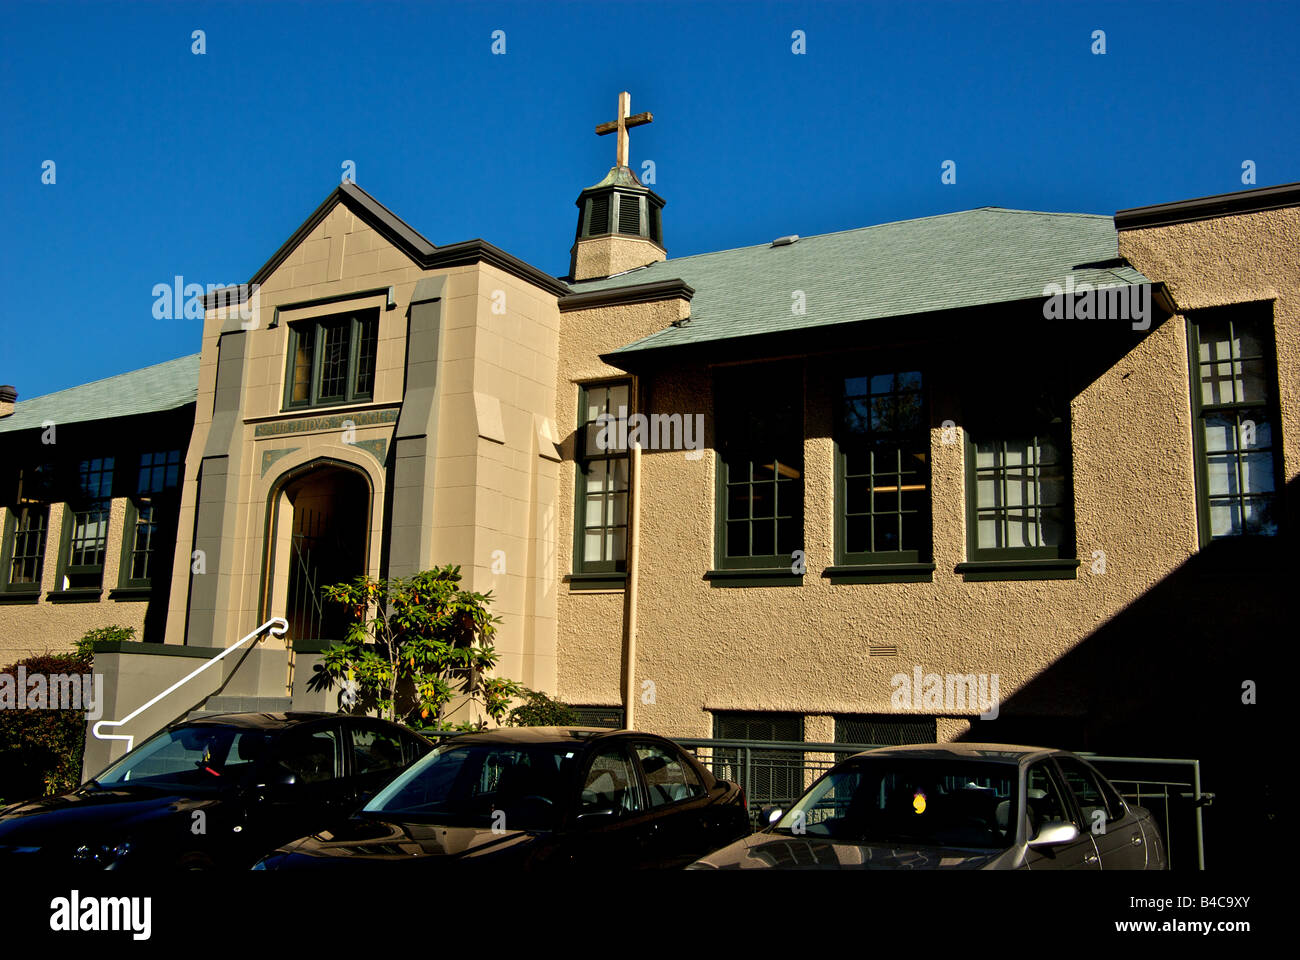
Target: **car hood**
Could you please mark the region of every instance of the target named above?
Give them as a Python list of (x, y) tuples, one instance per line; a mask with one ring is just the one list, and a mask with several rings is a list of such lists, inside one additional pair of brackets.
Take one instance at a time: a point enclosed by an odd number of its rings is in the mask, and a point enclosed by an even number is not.
[(123, 788), (84, 789), (57, 796), (41, 798), (4, 808), (0, 815), (0, 849), (13, 845), (30, 846), (67, 845), (94, 839), (104, 832), (115, 834), (157, 819), (211, 806), (218, 798), (211, 796), (196, 798), (174, 793), (136, 788), (124, 789)]
[(490, 828), (354, 817), (334, 828), (303, 838), (281, 847), (268, 859), (268, 865), (276, 869), (294, 866), (312, 866), (364, 862), (459, 861), (486, 856), (521, 854), (544, 835), (535, 831), (509, 830), (495, 832)]
[(827, 838), (760, 832), (714, 852), (692, 864), (691, 869), (740, 869), (761, 868), (796, 869), (881, 869), (885, 870), (976, 869), (992, 869), (1009, 867), (1015, 859), (1015, 849), (996, 851), (980, 851), (929, 846), (837, 841)]

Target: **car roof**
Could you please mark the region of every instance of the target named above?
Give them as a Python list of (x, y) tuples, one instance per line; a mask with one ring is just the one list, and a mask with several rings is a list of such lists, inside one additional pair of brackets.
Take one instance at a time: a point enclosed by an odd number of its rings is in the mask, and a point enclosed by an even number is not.
[(337, 717), (338, 714), (320, 711), (297, 711), (277, 713), (234, 713), (194, 716), (180, 722), (176, 726), (220, 726), (268, 730), (280, 729), (319, 720)]
[[(558, 744), (591, 741), (617, 735), (629, 735), (637, 732), (625, 729), (614, 730), (609, 728), (587, 727), (503, 727), (466, 734), (474, 743), (531, 743), (535, 744), (550, 743)], [(636, 735), (653, 736), (648, 734)]]
[(1004, 762), (1012, 762), (1022, 765), (1055, 755), (1068, 755), (1067, 751), (1057, 749), (1033, 746), (993, 743), (952, 742), (948, 743), (911, 744), (878, 748), (854, 755), (858, 757), (881, 755), (897, 756), (921, 759), (951, 759), (955, 758)]

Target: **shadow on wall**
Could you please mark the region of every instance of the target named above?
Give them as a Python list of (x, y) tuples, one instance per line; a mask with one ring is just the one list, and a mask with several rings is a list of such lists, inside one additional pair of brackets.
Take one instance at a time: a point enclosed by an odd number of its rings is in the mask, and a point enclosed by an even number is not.
[[(1204, 815), (1206, 860), (1209, 869), (1247, 866), (1258, 861), (1259, 852), (1280, 842), (1282, 784), (1279, 771), (1290, 766), (1276, 748), (1284, 733), (1282, 703), (1290, 694), (1284, 651), (1293, 645), (1296, 634), (1295, 532), (1300, 515), (1300, 477), (1284, 486), (1281, 502), (1283, 536), (1213, 541), (1001, 704), (997, 720), (976, 721), (964, 740), (1031, 744), (1126, 756), (1201, 759), (1202, 789), (1216, 796)], [(1254, 684), (1256, 704), (1243, 703), (1246, 685)]]

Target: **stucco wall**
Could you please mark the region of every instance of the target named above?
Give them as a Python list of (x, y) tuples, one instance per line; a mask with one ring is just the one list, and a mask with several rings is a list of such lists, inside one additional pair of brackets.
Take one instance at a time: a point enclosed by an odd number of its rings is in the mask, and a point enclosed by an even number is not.
[[(567, 312), (561, 315), (555, 413), (564, 459), (557, 474), (556, 545), (557, 567), (561, 578), (573, 572), (575, 468), (573, 458), (578, 417), (577, 402), (581, 383), (628, 376), (624, 371), (600, 361), (599, 355), (617, 344), (630, 343), (689, 315), (689, 304), (683, 299), (668, 300)], [(557, 603), (558, 695), (567, 702), (588, 705), (619, 705), (622, 701), (624, 590), (577, 590), (572, 583), (560, 582)]]
[[(57, 577), (65, 504), (55, 503), (50, 505), (39, 602), (0, 603), (0, 667), (33, 655), (71, 652), (76, 642), (89, 630), (109, 626), (134, 627), (137, 639), (142, 638), (148, 600), (108, 600), (108, 595), (118, 585), (127, 499), (117, 498), (112, 501), (104, 562), (102, 599), (97, 602), (50, 602), (49, 593), (58, 589)], [(0, 515), (0, 530), (10, 511), (6, 507)]]
[[(1284, 426), (1300, 423), (1300, 209), (1292, 207), (1179, 224), (1122, 231), (1119, 236), (1119, 252), (1147, 276), (1164, 281), (1180, 311), (1256, 301), (1272, 301), (1278, 368), (1279, 405)], [(1284, 476), (1289, 479), (1300, 473), (1300, 429), (1283, 430)]]
[[(1071, 409), (1075, 533), (1080, 566), (1076, 580), (968, 582), (953, 568), (966, 559), (963, 396), (955, 382), (930, 377), (934, 572), (933, 583), (833, 584), (819, 574), (833, 562), (833, 458), (827, 356), (805, 357), (805, 537), (808, 573), (800, 587), (720, 588), (702, 578), (713, 565), (714, 470), (711, 371), (684, 360), (652, 377), (645, 413), (705, 413), (708, 450), (703, 460), (688, 461), (681, 452), (646, 451), (642, 459), (636, 688), (653, 679), (656, 702), (638, 704), (637, 726), (665, 734), (709, 736), (712, 710), (790, 710), (811, 716), (841, 713), (890, 713), (891, 676), (919, 665), (928, 673), (997, 673), (1004, 702), (1184, 565), (1198, 549), (1186, 334), (1183, 314), (1174, 315), (1121, 351), (1072, 398)], [(1120, 250), (1144, 275), (1166, 283), (1179, 310), (1259, 300), (1274, 301), (1286, 478), (1293, 479), (1300, 464), (1300, 290), (1300, 212), (1290, 209), (1121, 233)], [(572, 703), (619, 703), (624, 593), (568, 591), (559, 597), (560, 697)], [(557, 419), (571, 433), (576, 420), (577, 382), (621, 375), (596, 355), (665, 327), (684, 302), (597, 308), (563, 315)], [(572, 569), (574, 464), (567, 458), (560, 476), (560, 570)], [(1019, 705), (1049, 715), (1078, 713), (1082, 701), (1025, 691)], [(939, 736), (978, 735), (980, 720), (940, 713)], [(919, 362), (937, 372), (958, 367), (960, 360), (933, 346)], [(897, 657), (869, 657), (868, 644), (896, 644)], [(957, 423), (955, 442), (944, 444), (941, 422)]]

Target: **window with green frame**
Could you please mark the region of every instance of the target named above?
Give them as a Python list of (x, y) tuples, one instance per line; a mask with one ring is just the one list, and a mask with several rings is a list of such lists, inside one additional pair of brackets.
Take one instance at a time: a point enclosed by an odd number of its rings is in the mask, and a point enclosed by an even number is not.
[(61, 569), (61, 586), (64, 591), (97, 590), (101, 589), (110, 513), (114, 457), (86, 459), (78, 463), (76, 497), (68, 502), (65, 512)]
[(966, 453), (968, 556), (969, 561), (1069, 561), (1070, 575), (1076, 565), (1075, 553), (1068, 402), (1045, 395), (1013, 420), (978, 415), (967, 431)]
[(714, 376), (717, 449), (716, 565), (721, 569), (791, 569), (793, 552), (803, 548), (803, 377), (800, 365), (788, 362), (717, 369)]
[(836, 423), (836, 478), (837, 562), (843, 564), (919, 563), (931, 559), (930, 446), (922, 372), (917, 371), (885, 372), (846, 375), (840, 378)]
[(1200, 537), (1202, 545), (1216, 539), (1246, 536), (1273, 536), (1278, 533), (1281, 512), (1276, 498), (1279, 487), (1276, 376), (1269, 305), (1254, 304), (1238, 307), (1216, 308), (1190, 312), (1188, 318), (1193, 381), (1192, 393)]
[(616, 579), (625, 573), (629, 471), (629, 455), (624, 443), (626, 431), (619, 428), (629, 413), (631, 381), (627, 379), (580, 385), (579, 390), (579, 418), (575, 454), (576, 469), (574, 575), (604, 574)]
[(120, 567), (120, 586), (127, 588), (149, 588), (156, 573), (157, 547), (163, 514), (175, 499), (174, 492), (181, 480), (182, 451), (176, 450), (141, 453), (136, 493), (128, 501), (124, 526), (122, 561)]
[(49, 508), (48, 503), (20, 502), (11, 506), (6, 515), (3, 546), (3, 582), (0, 587), (7, 594), (39, 595), (46, 546)]
[(288, 350), (285, 399), (285, 408), (325, 406), (369, 400), (373, 398), (376, 365), (379, 310), (371, 310), (293, 322), (288, 325)]

